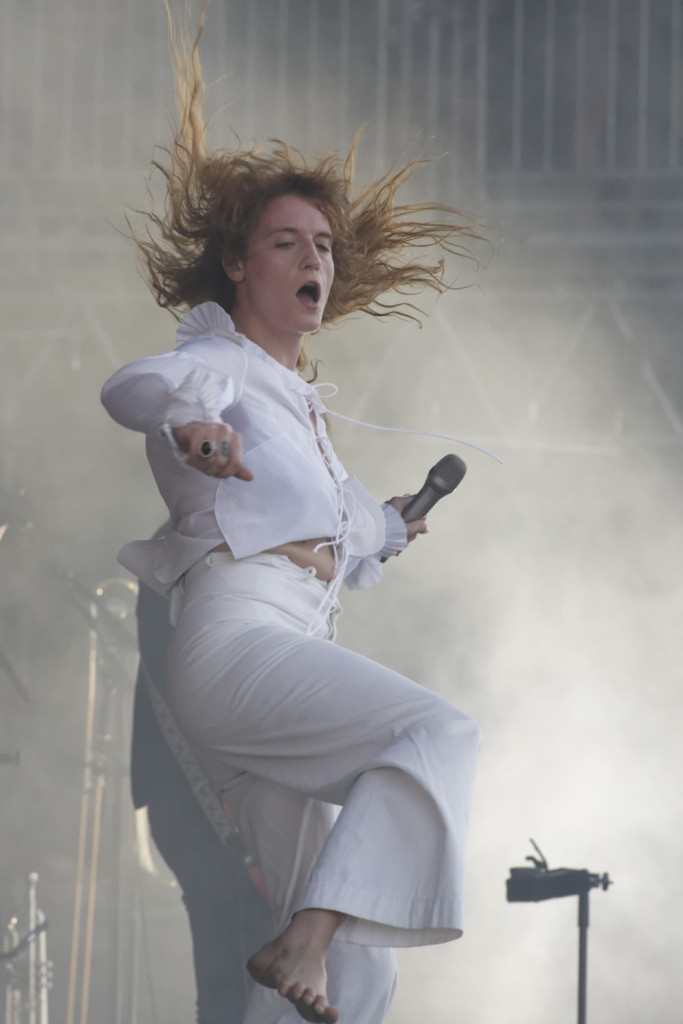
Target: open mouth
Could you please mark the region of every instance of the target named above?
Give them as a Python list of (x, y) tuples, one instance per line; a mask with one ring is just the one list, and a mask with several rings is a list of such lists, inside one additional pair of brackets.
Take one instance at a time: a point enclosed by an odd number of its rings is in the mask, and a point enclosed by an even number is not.
[(297, 292), (297, 298), (306, 305), (312, 308), (318, 306), (321, 292), (320, 286), (317, 282), (313, 281), (305, 283)]

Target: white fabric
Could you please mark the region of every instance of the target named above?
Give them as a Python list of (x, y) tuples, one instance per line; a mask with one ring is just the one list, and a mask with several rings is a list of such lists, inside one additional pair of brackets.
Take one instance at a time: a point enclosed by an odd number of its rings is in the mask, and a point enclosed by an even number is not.
[[(119, 561), (155, 590), (167, 595), (183, 573), (215, 546), (225, 541), (238, 559), (290, 542), (320, 537), (333, 538), (340, 578), (353, 571), (351, 586), (369, 586), (381, 577), (380, 556), (399, 552), (406, 543), (405, 527), (393, 509), (391, 542), (385, 546), (385, 519), (380, 507), (360, 483), (346, 473), (328, 441), (323, 416), (325, 408), (315, 388), (235, 330), (231, 319), (216, 303), (205, 303), (192, 310), (179, 325), (177, 351), (145, 358), (123, 367), (104, 384), (101, 400), (114, 419), (126, 427), (146, 433), (148, 458), (161, 494), (168, 506), (173, 528), (162, 540), (132, 542), (119, 551)], [(172, 438), (170, 427), (197, 420), (216, 421), (222, 419), (242, 435), (245, 465), (254, 473), (254, 481), (214, 478), (188, 466)]]
[[(171, 595), (177, 620), (169, 650), (167, 689), (173, 713), (213, 782), (220, 787), (261, 870), (278, 923), (284, 925), (297, 910), (317, 906), (349, 915), (335, 936), (328, 959), (328, 996), (346, 1024), (381, 1024), (395, 987), (395, 964), (389, 947), (447, 941), (461, 935), (463, 866), (469, 799), (479, 738), (478, 726), (448, 702), (392, 671), (332, 643), (338, 584), (346, 573), (351, 585), (365, 586), (379, 578), (379, 557), (405, 545), (405, 528), (395, 510), (387, 511), (389, 546), (381, 509), (358, 482), (346, 474), (327, 439), (318, 392), (235, 331), (228, 316), (212, 303), (196, 308), (180, 326), (178, 351), (136, 362), (115, 374), (103, 389), (103, 402), (116, 421), (147, 434), (148, 457), (175, 526), (162, 542), (137, 542), (124, 548), (119, 559), (148, 584)], [(194, 470), (179, 458), (168, 426), (206, 417), (223, 418), (243, 436), (245, 463), (254, 473), (255, 481), (218, 480)], [(315, 537), (332, 537), (340, 573), (327, 585), (283, 556), (262, 553), (269, 547)], [(277, 995), (257, 985), (244, 1024), (295, 1024), (301, 1018)], [(235, 553), (207, 553), (224, 539)]]
[[(250, 850), (258, 850), (261, 871), (269, 893), (277, 931), (288, 922), (293, 903), (304, 888), (311, 866), (317, 858), (338, 814), (338, 808), (312, 798), (303, 798), (269, 782), (243, 774), (228, 791), (231, 810), (237, 821), (244, 841)], [(327, 957), (327, 994), (331, 1004), (341, 1009), (343, 1024), (381, 1024), (389, 1010), (396, 986), (397, 970), (395, 953), (392, 948), (363, 946), (334, 938)], [(252, 990), (243, 1024), (301, 1024), (301, 1018), (292, 1005), (272, 990), (256, 984)]]
[[(317, 859), (302, 866), (306, 885), (290, 884), (288, 871), (265, 882), (282, 920), (304, 907), (326, 907), (351, 915), (337, 933), (340, 940), (371, 946), (417, 945), (457, 939), (462, 929), (462, 884), (467, 813), (480, 732), (476, 724), (446, 701), (403, 676), (328, 641), (329, 625), (319, 628), (317, 637), (305, 634), (326, 585), (279, 555), (260, 555), (237, 561), (228, 554), (211, 553), (188, 573), (169, 653), (168, 696), (176, 716), (211, 778), (224, 790), (229, 805), (238, 791), (235, 812), (254, 845), (253, 854), (262, 868), (275, 861), (272, 850), (294, 844), (301, 825), (295, 813), (289, 832), (277, 820), (271, 827), (259, 811), (264, 792), (273, 790), (287, 805), (303, 808), (312, 801), (344, 806)], [(248, 828), (252, 803), (259, 817), (259, 828)], [(251, 779), (261, 780), (250, 795)]]

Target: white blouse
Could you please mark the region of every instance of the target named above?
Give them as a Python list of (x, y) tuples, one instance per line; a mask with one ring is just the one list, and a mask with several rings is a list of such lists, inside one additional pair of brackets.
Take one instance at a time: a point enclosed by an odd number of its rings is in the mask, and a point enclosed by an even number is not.
[[(190, 567), (221, 542), (226, 542), (236, 558), (244, 558), (293, 541), (330, 536), (339, 575), (350, 587), (367, 587), (381, 577), (381, 558), (399, 552), (406, 544), (406, 526), (393, 506), (380, 507), (355, 477), (348, 475), (331, 447), (323, 418), (326, 409), (315, 387), (271, 357), (262, 348), (236, 332), (232, 320), (218, 304), (210, 302), (195, 307), (179, 325), (176, 351), (139, 360), (122, 368), (103, 385), (102, 402), (118, 424), (147, 434), (147, 455), (159, 490), (168, 508), (173, 526), (161, 540), (135, 541), (122, 547), (118, 561), (155, 590), (167, 594)], [(223, 420), (242, 436), (244, 465), (254, 473), (253, 481), (209, 476), (190, 466), (174, 440), (170, 428), (194, 421), (209, 422)]]

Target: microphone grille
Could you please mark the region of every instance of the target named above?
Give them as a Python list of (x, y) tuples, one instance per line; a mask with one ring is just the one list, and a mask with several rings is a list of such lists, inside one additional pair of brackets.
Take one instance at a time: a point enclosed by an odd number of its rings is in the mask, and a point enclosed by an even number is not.
[(452, 453), (443, 457), (438, 463), (433, 466), (428, 475), (430, 485), (444, 494), (449, 494), (459, 485), (467, 470), (466, 462), (457, 455)]

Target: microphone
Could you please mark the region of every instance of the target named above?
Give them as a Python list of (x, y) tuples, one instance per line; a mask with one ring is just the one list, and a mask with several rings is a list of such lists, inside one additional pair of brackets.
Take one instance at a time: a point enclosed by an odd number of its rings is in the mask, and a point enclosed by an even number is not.
[[(466, 463), (458, 456), (452, 453), (445, 456), (430, 469), (423, 487), (419, 491), (405, 507), (400, 514), (405, 522), (410, 522), (423, 517), (431, 510), (438, 500), (453, 492), (462, 480), (467, 470)], [(383, 557), (381, 561), (386, 562), (388, 557)]]
[(467, 470), (465, 462), (458, 456), (454, 454), (448, 454), (430, 469), (425, 482), (421, 489), (401, 512), (401, 516), (405, 522), (410, 522), (423, 517), (431, 510), (438, 500), (453, 492), (462, 480)]

